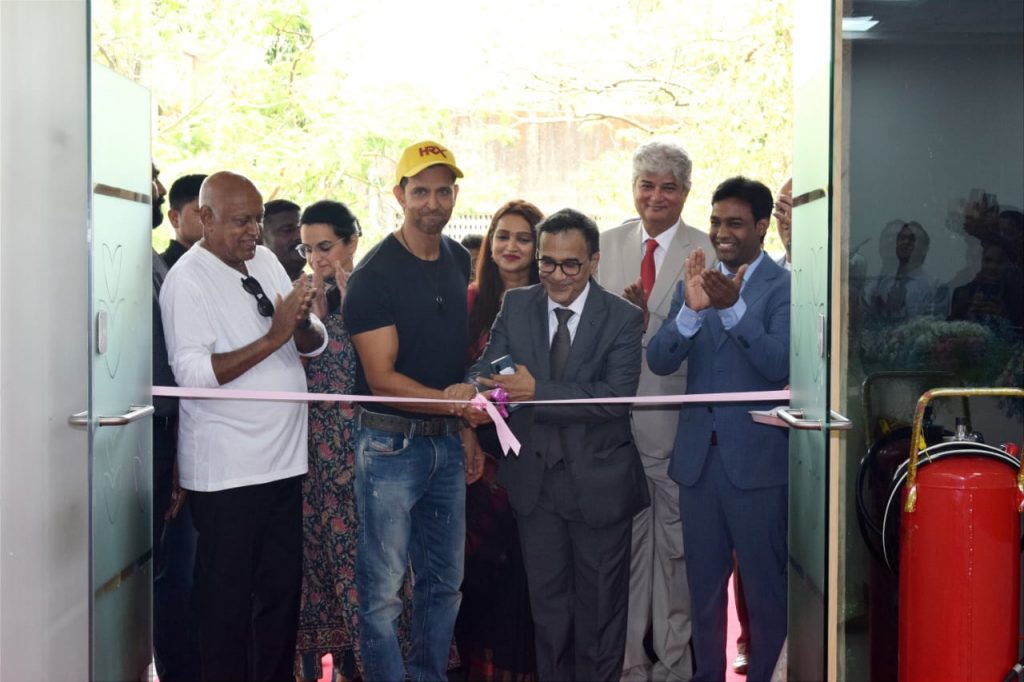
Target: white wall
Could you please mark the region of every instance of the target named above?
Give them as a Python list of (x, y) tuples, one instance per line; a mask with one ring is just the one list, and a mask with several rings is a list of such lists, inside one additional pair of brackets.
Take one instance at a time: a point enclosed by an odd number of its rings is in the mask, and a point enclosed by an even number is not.
[(853, 47), (850, 141), (851, 247), (872, 236), (872, 241), (861, 249), (869, 264), (868, 276), (877, 275), (879, 264), (878, 235), (889, 220), (920, 221), (931, 238), (931, 249), (924, 267), (940, 280), (958, 286), (977, 273), (978, 243), (955, 232), (948, 212), (975, 187), (996, 194), (1000, 203), (1020, 209), (1024, 203), (1024, 91), (1021, 87), (1021, 45), (961, 45), (857, 41)]
[(0, 256), (0, 680), (15, 682), (34, 680), (83, 680), (88, 678), (88, 521), (89, 517), (87, 433), (67, 426), (67, 415), (87, 408), (87, 268), (86, 227), (88, 192), (86, 140), (88, 38), (87, 5), (81, 0), (0, 0)]

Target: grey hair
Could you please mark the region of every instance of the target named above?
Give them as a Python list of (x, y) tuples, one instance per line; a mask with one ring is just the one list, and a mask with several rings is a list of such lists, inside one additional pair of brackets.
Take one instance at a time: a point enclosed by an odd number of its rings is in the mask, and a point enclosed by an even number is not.
[(635, 151), (633, 155), (633, 184), (642, 174), (656, 174), (671, 173), (684, 189), (691, 188), (691, 178), (692, 162), (690, 156), (680, 144), (671, 138), (660, 137), (651, 139), (641, 144)]

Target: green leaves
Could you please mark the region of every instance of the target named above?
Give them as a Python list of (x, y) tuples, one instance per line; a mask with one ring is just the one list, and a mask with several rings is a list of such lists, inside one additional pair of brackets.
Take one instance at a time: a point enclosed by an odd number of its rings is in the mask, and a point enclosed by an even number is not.
[[(683, 215), (693, 225), (707, 225), (710, 195), (720, 180), (742, 172), (777, 188), (790, 173), (792, 106), (789, 3), (784, 0), (709, 0), (685, 2), (596, 0), (586, 3), (552, 3), (541, 0), (479, 0), (473, 3), (424, 3), (411, 0), (356, 5), (325, 0), (93, 0), (95, 59), (151, 88), (158, 106), (153, 151), (169, 182), (184, 173), (234, 169), (251, 175), (267, 198), (288, 198), (304, 205), (327, 196), (349, 204), (367, 229), (366, 246), (392, 228), (399, 209), (391, 194), (393, 163), (405, 144), (428, 137), (440, 138), (455, 151), (465, 171), (457, 211), (486, 214), (513, 196), (532, 200), (549, 212), (568, 204), (595, 215), (606, 228), (633, 214), (629, 159), (636, 144), (653, 134), (675, 134), (694, 158), (694, 184)], [(782, 251), (772, 229), (768, 247)]]

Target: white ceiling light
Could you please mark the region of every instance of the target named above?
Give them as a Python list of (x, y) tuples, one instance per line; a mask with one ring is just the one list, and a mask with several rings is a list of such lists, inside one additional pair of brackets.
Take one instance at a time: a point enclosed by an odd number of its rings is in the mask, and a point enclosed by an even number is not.
[(842, 20), (842, 30), (845, 32), (860, 32), (867, 31), (879, 23), (873, 16), (862, 16), (860, 17), (844, 17)]

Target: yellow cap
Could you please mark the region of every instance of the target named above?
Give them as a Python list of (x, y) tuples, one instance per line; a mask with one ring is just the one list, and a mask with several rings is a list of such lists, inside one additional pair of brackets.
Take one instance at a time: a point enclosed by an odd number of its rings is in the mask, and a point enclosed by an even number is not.
[(464, 177), (462, 171), (456, 166), (454, 154), (447, 148), (434, 141), (426, 140), (411, 145), (405, 149), (396, 167), (395, 185), (400, 184), (403, 178), (414, 176), (423, 170), (434, 165), (444, 165), (451, 168), (456, 178)]

